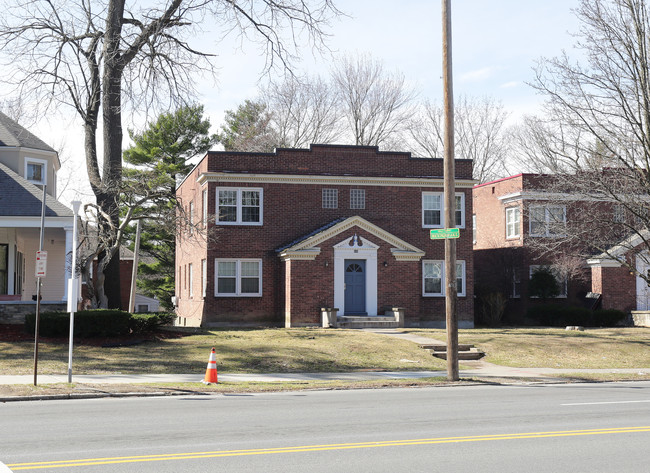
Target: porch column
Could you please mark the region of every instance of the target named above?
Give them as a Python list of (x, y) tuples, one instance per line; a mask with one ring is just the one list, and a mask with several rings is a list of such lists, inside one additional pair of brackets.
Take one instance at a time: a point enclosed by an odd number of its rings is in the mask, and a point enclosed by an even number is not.
[(71, 264), (72, 257), (73, 235), (73, 227), (64, 227), (65, 235), (65, 283), (64, 285), (62, 301), (67, 301), (67, 281), (72, 277)]

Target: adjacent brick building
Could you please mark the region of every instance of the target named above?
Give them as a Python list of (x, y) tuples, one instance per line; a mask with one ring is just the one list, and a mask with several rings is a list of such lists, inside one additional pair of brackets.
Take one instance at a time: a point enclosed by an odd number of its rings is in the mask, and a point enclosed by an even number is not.
[[(177, 195), (188, 217), (188, 224), (177, 241), (176, 262), (176, 296), (178, 323), (185, 325), (265, 325), (304, 326), (321, 324), (321, 308), (337, 308), (339, 315), (378, 316), (396, 307), (404, 308), (406, 326), (443, 327), (445, 323), (444, 240), (430, 240), (431, 228), (444, 228), (442, 160), (414, 158), (408, 153), (381, 152), (375, 147), (313, 145), (308, 149), (279, 149), (274, 153), (209, 152), (177, 188)], [(459, 327), (473, 327), (472, 198), (471, 160), (456, 160), (456, 225), (461, 229), (457, 245)]]
[[(587, 220), (596, 215), (604, 232), (622, 222), (615, 203), (595, 196), (578, 196), (569, 189), (558, 192), (553, 176), (534, 174), (519, 174), (514, 176), (475, 186), (473, 190), (475, 269), (475, 289), (478, 305), (491, 294), (500, 293), (508, 299), (505, 316), (508, 322), (519, 323), (524, 322), (527, 309), (532, 305), (543, 302), (530, 296), (528, 285), (535, 268), (542, 266), (551, 266), (564, 256), (566, 245), (564, 236), (582, 225), (597, 231)], [(614, 259), (605, 255), (596, 255), (578, 262), (572, 276), (556, 274), (560, 288), (560, 295), (551, 302), (575, 306), (589, 305), (596, 300), (599, 307), (626, 311), (650, 309), (650, 292), (646, 283)], [(635, 244), (625, 244), (617, 257), (624, 258), (643, 275), (650, 266), (637, 260), (629, 251)], [(554, 255), (541, 256), (534, 250), (536, 241), (542, 239), (558, 241)], [(590, 250), (585, 246), (565, 252), (573, 254), (580, 252), (587, 255)]]

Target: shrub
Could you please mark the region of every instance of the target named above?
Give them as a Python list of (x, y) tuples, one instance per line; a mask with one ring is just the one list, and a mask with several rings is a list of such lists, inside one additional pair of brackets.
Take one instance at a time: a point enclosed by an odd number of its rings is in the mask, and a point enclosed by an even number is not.
[(596, 310), (593, 315), (594, 322), (594, 326), (603, 327), (611, 327), (619, 325), (626, 319), (627, 315), (625, 312), (619, 310), (613, 309), (602, 309), (600, 310)]
[(135, 313), (131, 314), (130, 323), (130, 330), (134, 333), (139, 333), (151, 331), (159, 326), (172, 323), (176, 316), (172, 313)]
[(494, 292), (482, 296), (480, 299), (481, 308), (480, 317), (481, 321), (486, 325), (490, 327), (496, 327), (500, 326), (505, 310), (507, 299), (502, 293)]
[(543, 325), (559, 327), (572, 325), (598, 327), (610, 327), (618, 325), (627, 317), (626, 313), (613, 309), (592, 311), (586, 308), (578, 307), (569, 307), (550, 304), (532, 306), (527, 312), (527, 316)]
[(542, 325), (558, 327), (562, 326), (573, 325), (588, 326), (593, 325), (593, 313), (588, 309), (580, 307), (569, 307), (553, 304), (543, 304), (530, 307), (527, 312), (528, 317), (536, 321)]
[[(123, 335), (130, 333), (140, 333), (152, 330), (160, 325), (171, 323), (176, 315), (167, 313), (139, 314), (132, 314), (118, 310), (89, 310), (75, 312), (74, 336), (83, 338), (98, 337), (109, 337)], [(40, 315), (39, 334), (48, 337), (62, 337), (69, 335), (69, 312), (45, 312)], [(27, 314), (24, 328), (30, 333), (34, 332), (35, 320), (35, 314)]]

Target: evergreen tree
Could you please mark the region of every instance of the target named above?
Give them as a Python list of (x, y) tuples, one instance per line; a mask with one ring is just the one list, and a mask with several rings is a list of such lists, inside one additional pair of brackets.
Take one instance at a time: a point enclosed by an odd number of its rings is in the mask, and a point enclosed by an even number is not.
[[(122, 200), (131, 200), (131, 206), (138, 200), (147, 197), (150, 205), (139, 208), (136, 217), (142, 219), (140, 253), (149, 257), (139, 263), (138, 287), (145, 295), (158, 298), (163, 308), (172, 309), (171, 298), (174, 294), (175, 232), (179, 207), (175, 197), (176, 182), (184, 177), (193, 167), (187, 162), (192, 158), (208, 151), (216, 141), (216, 136), (209, 134), (210, 123), (208, 119), (203, 118), (203, 105), (184, 106), (172, 113), (163, 114), (142, 133), (129, 132), (134, 145), (124, 151), (124, 161), (132, 166), (124, 169), (124, 189), (122, 193)], [(134, 230), (132, 226), (129, 238)]]

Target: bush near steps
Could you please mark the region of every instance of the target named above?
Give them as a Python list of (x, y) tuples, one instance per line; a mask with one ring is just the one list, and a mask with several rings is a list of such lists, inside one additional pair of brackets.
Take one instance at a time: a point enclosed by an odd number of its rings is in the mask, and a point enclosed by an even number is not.
[[(131, 313), (119, 310), (105, 309), (79, 311), (75, 313), (74, 324), (74, 336), (82, 338), (103, 337), (108, 337), (153, 331), (158, 326), (171, 323), (175, 317), (175, 314), (165, 313)], [(69, 312), (53, 312), (40, 313), (39, 334), (45, 337), (63, 337), (69, 335), (70, 316)], [(27, 314), (25, 322), (25, 330), (29, 333), (33, 333), (35, 329), (35, 314)]]

